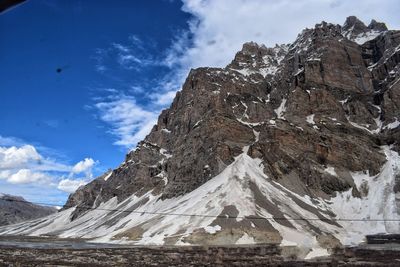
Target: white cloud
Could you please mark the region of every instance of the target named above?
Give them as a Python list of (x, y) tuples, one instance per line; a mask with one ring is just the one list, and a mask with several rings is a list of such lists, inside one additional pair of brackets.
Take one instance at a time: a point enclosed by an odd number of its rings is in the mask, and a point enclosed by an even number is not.
[(4, 137), (0, 135), (0, 146), (19, 146), (24, 143), (23, 142), (23, 141), (17, 138), (13, 137)]
[(44, 173), (40, 172), (34, 172), (28, 169), (20, 169), (15, 173), (9, 176), (7, 179), (8, 182), (14, 184), (38, 183), (42, 184), (45, 183), (49, 183), (52, 179), (52, 177)]
[(90, 171), (93, 167), (95, 163), (95, 161), (91, 158), (85, 158), (85, 159), (79, 162), (73, 166), (72, 171), (74, 173), (78, 173)]
[(100, 113), (100, 118), (112, 126), (112, 133), (118, 137), (118, 140), (114, 144), (131, 148), (139, 141), (143, 139), (150, 131), (151, 129), (156, 123), (159, 110), (148, 110), (143, 107), (139, 106), (133, 98), (124, 96), (121, 96), (119, 99), (106, 102), (100, 102), (95, 105), (98, 109)]
[(150, 96), (153, 100), (156, 105), (163, 106), (170, 104), (174, 98), (178, 89), (174, 90), (168, 91), (164, 93), (159, 94), (161, 93), (151, 94)]
[(103, 73), (108, 69), (103, 65), (100, 63), (98, 63), (95, 67), (98, 72)]
[(138, 37), (134, 35), (130, 35), (128, 39), (130, 41), (124, 44), (115, 42), (111, 43), (109, 47), (101, 49), (96, 49), (95, 54), (93, 58), (96, 62), (96, 70), (103, 74), (107, 72), (109, 76), (114, 69), (123, 69), (136, 71), (141, 72), (144, 67), (151, 66), (155, 66), (160, 65), (159, 60), (155, 60), (152, 53), (148, 49), (151, 45), (151, 41), (146, 42), (146, 47), (144, 46), (144, 42)]
[(142, 60), (133, 55), (129, 54), (122, 54), (118, 56), (118, 61), (120, 65), (128, 69), (129, 69), (140, 66), (143, 64)]
[(130, 49), (128, 47), (118, 43), (113, 43), (113, 45), (112, 43), (113, 47), (120, 51), (120, 52), (125, 53), (129, 53), (130, 51)]
[(31, 169), (37, 171), (61, 171), (65, 172), (70, 171), (71, 167), (67, 165), (60, 163), (48, 158), (46, 158), (39, 154), (34, 146), (25, 144), (20, 146), (0, 146), (0, 169), (17, 169), (26, 168)]
[(135, 94), (144, 93), (144, 88), (140, 86), (135, 85), (131, 85), (129, 91)]
[[(39, 152), (38, 148), (30, 144), (25, 144), (19, 139), (11, 137), (1, 137), (0, 141), (2, 141), (3, 146), (0, 146), (0, 179), (2, 184), (9, 184), (15, 186), (16, 191), (24, 185), (31, 187), (44, 188), (48, 190), (57, 188), (66, 192), (71, 192), (74, 185), (81, 185), (86, 183), (92, 179), (92, 169), (98, 162), (90, 158), (86, 158), (73, 166), (66, 164), (45, 156), (51, 149), (39, 147)], [(74, 174), (85, 173), (85, 180), (75, 178)], [(63, 178), (68, 175), (68, 179)]]
[(135, 35), (131, 35), (130, 34), (129, 39), (133, 47), (135, 47), (140, 50), (144, 50), (145, 48), (144, 49), (144, 45), (143, 41), (137, 36)]
[(29, 163), (33, 162), (39, 164), (42, 158), (38, 153), (34, 147), (30, 145), (24, 145), (21, 147), (12, 146), (10, 147), (0, 147), (0, 169), (11, 168), (16, 168), (21, 166), (25, 166)]
[(58, 189), (68, 193), (74, 193), (79, 187), (87, 184), (87, 181), (81, 180), (74, 180), (68, 179), (64, 179), (59, 182), (57, 187)]
[(12, 174), (10, 170), (0, 170), (0, 179), (8, 179)]

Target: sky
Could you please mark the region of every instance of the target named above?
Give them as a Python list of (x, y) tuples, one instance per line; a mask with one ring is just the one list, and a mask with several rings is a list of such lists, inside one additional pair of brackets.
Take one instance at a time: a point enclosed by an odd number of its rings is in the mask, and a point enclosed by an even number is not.
[(350, 15), (355, 15), (367, 24), (373, 19), (385, 22), (390, 29), (400, 29), (400, 3), (396, 0), (353, 0), (170, 0), (124, 1), (31, 0), (0, 14), (0, 102), (0, 192), (22, 196), (30, 201), (62, 205), (70, 193), (109, 169), (116, 168), (124, 159), (125, 154), (149, 133), (161, 110), (169, 106), (191, 68), (203, 66), (222, 67), (229, 63), (245, 41), (254, 41), (270, 46), (294, 41), (298, 33), (306, 27), (310, 28), (322, 21), (340, 24)]

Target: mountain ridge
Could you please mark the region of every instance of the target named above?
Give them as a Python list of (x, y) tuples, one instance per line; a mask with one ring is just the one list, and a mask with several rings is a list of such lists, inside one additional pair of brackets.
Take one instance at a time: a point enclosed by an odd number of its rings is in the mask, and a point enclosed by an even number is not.
[[(303, 30), (292, 44), (270, 48), (251, 42), (245, 44), (226, 68), (200, 68), (191, 70), (182, 88), (177, 94), (170, 108), (162, 111), (150, 134), (130, 153), (119, 167), (72, 193), (60, 214), (35, 222), (36, 226), (26, 224), (17, 228), (0, 228), (0, 233), (17, 234), (51, 235), (92, 238), (104, 242), (131, 242), (141, 244), (219, 244), (272, 242), (325, 250), (341, 244), (358, 244), (366, 233), (399, 231), (388, 219), (399, 217), (400, 207), (398, 203), (400, 182), (399, 154), (400, 82), (400, 31), (388, 30), (384, 24), (373, 20), (368, 27), (354, 17), (349, 17), (343, 26), (323, 22), (310, 29)], [(371, 194), (381, 201), (375, 205)], [(198, 213), (209, 217), (188, 216)], [(154, 214), (141, 214), (140, 211), (149, 211)], [(384, 212), (385, 207), (390, 207), (390, 213)], [(229, 216), (226, 222), (220, 217)]]
[(51, 207), (46, 207), (33, 204), (27, 201), (22, 197), (5, 194), (0, 193), (0, 226), (18, 223), (24, 221), (40, 218), (56, 212), (56, 209)]

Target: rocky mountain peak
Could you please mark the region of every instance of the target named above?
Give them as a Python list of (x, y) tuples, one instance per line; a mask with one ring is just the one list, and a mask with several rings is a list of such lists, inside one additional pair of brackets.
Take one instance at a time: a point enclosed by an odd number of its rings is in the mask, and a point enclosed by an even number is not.
[(385, 23), (378, 22), (373, 19), (367, 28), (367, 26), (355, 16), (349, 16), (346, 20), (342, 28), (342, 34), (347, 38), (359, 44), (362, 44), (368, 41), (373, 39), (377, 36), (383, 32), (388, 30)]
[(378, 22), (375, 20), (373, 18), (368, 26), (369, 29), (380, 32), (387, 31), (388, 29), (385, 23), (381, 22)]
[(343, 31), (346, 32), (350, 31), (355, 35), (366, 32), (368, 29), (368, 27), (360, 20), (355, 16), (351, 16), (347, 17), (343, 25)]
[[(253, 42), (246, 43), (226, 68), (198, 68), (191, 71), (170, 107), (161, 113), (157, 123), (147, 137), (130, 153), (119, 167), (99, 177), (70, 196), (63, 212), (46, 222), (35, 224), (35, 231), (85, 237), (100, 237), (104, 240), (122, 239), (137, 243), (153, 242), (159, 244), (236, 243), (243, 235), (254, 243), (277, 242), (295, 244), (306, 241), (316, 247), (349, 242), (360, 242), (365, 232), (374, 229), (388, 232), (398, 230), (398, 224), (384, 223), (386, 218), (400, 218), (399, 205), (396, 201), (400, 183), (400, 81), (400, 32), (395, 30), (376, 31), (384, 27), (375, 21), (370, 29), (354, 17), (349, 17), (344, 26), (323, 22), (310, 29), (305, 29), (292, 44), (269, 48)], [(360, 225), (335, 220), (349, 216), (355, 217), (361, 222), (366, 218), (379, 218), (383, 223), (378, 227), (367, 224)], [(58, 218), (67, 218), (66, 224), (44, 231), (40, 228), (56, 224)], [(29, 233), (33, 230), (27, 226), (9, 231)], [(208, 216), (179, 216), (178, 214), (203, 214)], [(123, 212), (107, 212), (108, 207)], [(227, 215), (235, 220), (229, 221), (222, 218)], [(297, 220), (303, 216), (314, 220)], [(150, 211), (152, 214), (142, 214), (138, 211)], [(87, 207), (100, 209), (88, 212)], [(388, 206), (391, 212), (382, 213)], [(255, 221), (254, 217), (268, 218)]]
[[(226, 68), (199, 68), (190, 72), (181, 92), (178, 92), (170, 108), (161, 113), (157, 124), (146, 138), (138, 144), (137, 149), (129, 153), (121, 166), (97, 179), (71, 196), (66, 206), (93, 205), (117, 196), (119, 200), (123, 200), (133, 194), (141, 195), (150, 190), (162, 193), (163, 200), (190, 192), (224, 170), (242, 151), (243, 146), (249, 145), (249, 153), (256, 157), (269, 158), (259, 146), (261, 141), (255, 142), (255, 132), (260, 132), (262, 125), (273, 126), (279, 121), (279, 125), (289, 131), (291, 126), (281, 122), (289, 121), (303, 130), (304, 118), (316, 114), (306, 125), (312, 124), (314, 129), (320, 131), (320, 127), (316, 126), (313, 120), (335, 118), (333, 125), (347, 125), (349, 120), (360, 125), (368, 125), (368, 131), (377, 131), (383, 127), (383, 123), (375, 123), (376, 117), (384, 114), (378, 108), (357, 100), (360, 95), (372, 95), (374, 105), (382, 103), (375, 100), (374, 85), (371, 72), (367, 67), (377, 62), (384, 53), (373, 57), (367, 56), (368, 49), (362, 50), (358, 45), (343, 38), (341, 26), (323, 22), (310, 29), (305, 29), (292, 45), (277, 45), (271, 49), (253, 42), (245, 43), (232, 62)], [(351, 157), (342, 153), (336, 165), (343, 165), (354, 170), (366, 168), (372, 173), (377, 173), (382, 155), (378, 153), (369, 160), (355, 162)], [(281, 170), (289, 167), (272, 162), (279, 159), (273, 156), (267, 165), (270, 177), (284, 177), (288, 170)], [(315, 186), (314, 194), (323, 195), (333, 192), (320, 180)], [(347, 188), (352, 185), (347, 181), (330, 176), (329, 183), (336, 183), (338, 188)], [(393, 50), (398, 40), (393, 35), (386, 46), (387, 55)], [(297, 192), (310, 193), (310, 188), (301, 187), (296, 188)], [(327, 155), (319, 155), (315, 162), (325, 162)], [(72, 218), (79, 217), (84, 210), (76, 209)], [(350, 17), (346, 24), (357, 24), (358, 19)], [(276, 139), (269, 130), (268, 138)], [(299, 185), (305, 182), (300, 179)], [(388, 70), (395, 68), (394, 64)]]
[(321, 47), (321, 42), (326, 42), (333, 39), (337, 40), (342, 38), (341, 30), (341, 26), (336, 24), (328, 23), (323, 21), (323, 22), (316, 24), (314, 28), (309, 29), (309, 28), (304, 29), (297, 37), (295, 41), (289, 46), (289, 52), (294, 55), (295, 54), (304, 54), (308, 51), (315, 51), (317, 47)]
[(285, 45), (277, 45), (272, 48), (267, 48), (264, 44), (260, 45), (254, 42), (249, 42), (244, 44), (242, 50), (238, 52), (235, 56), (234, 60), (225, 68), (227, 69), (234, 70), (239, 72), (244, 75), (248, 76), (252, 74), (258, 74), (264, 77), (275, 74), (278, 69), (279, 64), (286, 54), (288, 47)]
[(250, 41), (252, 42), (247, 42), (243, 44), (242, 49), (240, 52), (244, 55), (250, 55), (263, 54), (266, 52), (267, 48), (264, 44), (259, 45), (258, 43), (254, 42)]

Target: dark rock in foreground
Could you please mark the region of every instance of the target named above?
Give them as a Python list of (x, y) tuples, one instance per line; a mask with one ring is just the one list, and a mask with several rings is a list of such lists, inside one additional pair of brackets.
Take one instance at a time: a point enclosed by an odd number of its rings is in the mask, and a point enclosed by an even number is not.
[(248, 266), (397, 266), (400, 259), (400, 247), (388, 249), (375, 249), (360, 247), (338, 249), (330, 256), (307, 260), (299, 259), (286, 248), (285, 253), (279, 245), (258, 245), (256, 246), (220, 246), (168, 247), (162, 246), (144, 247), (85, 249), (39, 249), (8, 247), (0, 246), (0, 266), (125, 266)]

